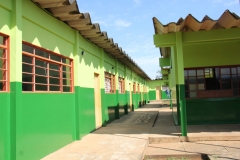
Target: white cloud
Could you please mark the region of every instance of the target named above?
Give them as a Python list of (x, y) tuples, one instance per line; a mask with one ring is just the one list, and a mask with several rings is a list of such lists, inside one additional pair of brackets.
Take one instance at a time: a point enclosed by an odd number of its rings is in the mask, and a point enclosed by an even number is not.
[(211, 2), (216, 3), (221, 3), (226, 6), (229, 6), (234, 5), (239, 3), (239, 0), (214, 0)]
[(239, 0), (235, 0), (228, 2), (224, 3), (225, 6), (229, 6), (234, 5), (239, 3)]
[(132, 24), (131, 23), (124, 20), (118, 19), (120, 20), (115, 20), (114, 25), (120, 27), (128, 27)]

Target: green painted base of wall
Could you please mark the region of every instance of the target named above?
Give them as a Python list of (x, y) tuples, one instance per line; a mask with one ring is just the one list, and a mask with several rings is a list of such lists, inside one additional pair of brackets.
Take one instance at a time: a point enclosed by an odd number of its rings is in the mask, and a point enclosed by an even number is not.
[(9, 151), (7, 147), (9, 142), (8, 136), (9, 136), (8, 132), (9, 120), (7, 116), (8, 114), (8, 110), (10, 107), (10, 94), (8, 93), (0, 93), (0, 99), (1, 103), (0, 108), (0, 141), (0, 160), (2, 160), (6, 159), (8, 154), (9, 154)]
[(149, 91), (149, 100), (156, 100), (156, 91)]
[(77, 87), (79, 90), (79, 103), (78, 107), (79, 121), (79, 130), (80, 136), (81, 138), (93, 131), (95, 130), (95, 112), (94, 95), (94, 90), (93, 88), (89, 88)]
[(24, 160), (39, 159), (43, 157), (72, 142), (73, 142), (73, 128), (74, 130), (73, 121), (73, 111), (75, 104), (74, 94), (68, 93), (70, 94), (55, 94), (33, 93), (22, 93), (22, 111), (19, 115), (17, 125), (21, 130), (19, 137), (21, 138), (17, 140), (18, 145), (20, 146), (17, 150), (17, 160)]
[(240, 98), (221, 98), (217, 99), (208, 99), (188, 100), (186, 101), (187, 111), (187, 122), (189, 125), (192, 124), (225, 124), (236, 123), (240, 123)]
[(166, 92), (165, 91), (161, 91), (161, 99), (169, 99), (167, 96)]

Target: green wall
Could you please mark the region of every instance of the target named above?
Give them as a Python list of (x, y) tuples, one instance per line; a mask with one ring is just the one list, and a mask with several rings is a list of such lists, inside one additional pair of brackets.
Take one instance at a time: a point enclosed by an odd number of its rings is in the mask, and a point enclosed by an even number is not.
[(205, 43), (184, 45), (183, 48), (184, 67), (186, 68), (199, 67), (212, 66), (233, 65), (237, 65), (239, 64), (240, 54), (240, 48), (238, 47), (240, 43), (240, 39), (235, 41), (224, 41), (213, 43)]
[(188, 125), (197, 124), (223, 124), (240, 123), (240, 105), (239, 107), (240, 102), (240, 98), (220, 98), (216, 99), (212, 98), (211, 99), (207, 99), (189, 100), (186, 101), (187, 113), (187, 123)]
[[(0, 32), (10, 36), (10, 70), (10, 84), (11, 88), (9, 92), (4, 93), (0, 93), (0, 99), (1, 103), (0, 108), (0, 160), (29, 160), (40, 159), (52, 152), (72, 142), (81, 138), (96, 129), (95, 118), (94, 89), (94, 72), (100, 75), (102, 117), (103, 125), (110, 119), (109, 106), (119, 110), (114, 110), (114, 119), (119, 118), (120, 114), (123, 115), (123, 108), (119, 107), (128, 105), (130, 101), (129, 83), (133, 84), (133, 81), (141, 85), (141, 92), (144, 85), (146, 86), (146, 81), (138, 75), (115, 59), (104, 52), (103, 49), (84, 39), (78, 32), (52, 16), (35, 5), (32, 1), (28, 0), (21, 1), (17, 0), (0, 1), (0, 13), (2, 16), (0, 23)], [(74, 93), (44, 93), (22, 92), (22, 41), (32, 44), (71, 58), (74, 60)], [(119, 94), (118, 90), (113, 94), (106, 94), (104, 88), (104, 72), (107, 71), (116, 75), (116, 90), (118, 87), (118, 76), (125, 77), (125, 83), (126, 94)], [(141, 94), (133, 94), (134, 107), (139, 108), (138, 103), (148, 98), (147, 94), (141, 97)], [(84, 51), (84, 56), (80, 53)], [(115, 69), (111, 69), (113, 65)]]
[[(167, 81), (167, 83), (170, 81), (166, 80), (154, 80), (147, 82), (149, 83), (148, 87), (149, 85), (149, 100), (156, 100), (156, 87), (160, 87), (161, 90), (162, 88), (162, 84), (163, 86)], [(167, 95), (166, 94), (162, 89), (160, 94), (161, 95), (161, 99), (167, 99)]]
[(9, 122), (7, 120), (8, 110), (10, 107), (10, 94), (8, 93), (0, 93), (0, 98), (1, 102), (0, 109), (0, 141), (0, 160), (4, 160), (6, 157), (8, 150), (7, 151), (8, 144), (7, 139), (9, 131), (7, 130), (9, 130), (8, 125), (9, 127)]
[(59, 94), (28, 93), (22, 93), (22, 111), (21, 115), (22, 117), (18, 119), (17, 125), (21, 126), (21, 131), (20, 136), (22, 138), (17, 141), (20, 142), (20, 146), (17, 150), (17, 160), (39, 159), (48, 154), (64, 146), (73, 141), (73, 137), (72, 135), (74, 130), (73, 121), (73, 109), (75, 105), (74, 95), (73, 93)]

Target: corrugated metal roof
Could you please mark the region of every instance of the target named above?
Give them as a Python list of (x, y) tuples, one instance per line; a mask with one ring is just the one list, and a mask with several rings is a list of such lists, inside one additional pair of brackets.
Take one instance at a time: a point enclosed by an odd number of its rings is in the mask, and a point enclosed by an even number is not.
[(155, 34), (166, 34), (176, 32), (188, 32), (205, 30), (222, 29), (236, 28), (240, 28), (240, 20), (239, 16), (234, 13), (233, 13), (228, 10), (226, 10), (220, 17), (218, 20), (213, 20), (208, 16), (207, 15), (203, 18), (201, 22), (199, 21), (194, 17), (190, 14), (185, 18), (186, 19), (180, 18), (176, 23), (174, 22), (168, 23), (167, 25), (163, 25), (156, 17), (153, 17), (153, 21), (155, 32)]
[(98, 23), (92, 23), (91, 21), (90, 14), (88, 13), (81, 13), (78, 8), (78, 6), (76, 0), (31, 0), (34, 2), (43, 9), (47, 11), (55, 17), (69, 25), (71, 27), (78, 30), (81, 35), (104, 50), (106, 52), (116, 58), (122, 63), (128, 67), (140, 76), (147, 79), (147, 80), (151, 80), (147, 74), (123, 51), (121, 47), (119, 47), (117, 43), (114, 43), (113, 39), (108, 37), (106, 32), (101, 31)]

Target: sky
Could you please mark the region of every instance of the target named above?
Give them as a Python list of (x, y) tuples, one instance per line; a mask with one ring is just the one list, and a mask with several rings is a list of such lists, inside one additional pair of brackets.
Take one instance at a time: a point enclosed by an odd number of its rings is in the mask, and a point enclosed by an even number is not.
[(240, 9), (239, 0), (77, 0), (78, 6), (81, 13), (90, 13), (92, 23), (99, 23), (101, 31), (106, 31), (109, 38), (113, 38), (114, 42), (126, 52), (143, 70), (151, 79), (155, 79), (158, 74), (157, 71), (160, 70), (159, 63), (160, 53), (159, 49), (154, 46), (153, 41), (154, 29), (152, 19), (154, 16), (163, 24), (167, 24), (171, 22), (177, 22), (180, 17), (185, 18), (189, 14), (193, 15), (197, 20), (201, 21), (205, 15), (207, 15), (214, 20), (217, 20), (223, 13), (227, 9), (235, 13), (240, 16)]

